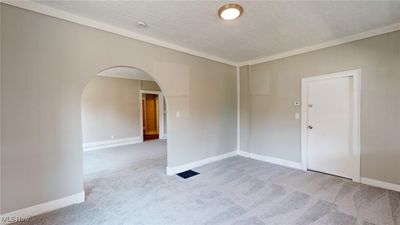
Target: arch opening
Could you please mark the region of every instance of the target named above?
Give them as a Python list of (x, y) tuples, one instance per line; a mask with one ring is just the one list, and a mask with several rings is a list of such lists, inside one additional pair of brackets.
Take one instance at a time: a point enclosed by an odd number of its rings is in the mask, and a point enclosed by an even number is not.
[[(109, 152), (115, 150), (128, 151), (131, 152), (123, 157), (131, 157), (133, 161), (137, 162), (142, 160), (139, 155), (143, 153), (143, 148), (147, 148), (150, 152), (154, 147), (155, 154), (158, 154), (163, 161), (162, 164), (167, 164), (167, 102), (165, 95), (160, 86), (151, 75), (136, 67), (126, 66), (114, 66), (102, 70), (87, 83), (81, 95), (81, 118), (82, 140), (82, 149), (84, 153), (83, 162), (84, 175), (92, 174), (104, 169), (111, 170), (115, 167), (120, 168), (123, 163), (131, 161), (118, 155), (115, 162), (103, 163), (108, 160), (100, 156), (92, 157), (85, 153), (89, 151), (105, 149)], [(138, 155), (131, 155), (136, 149)], [(122, 153), (118, 151), (117, 155)]]

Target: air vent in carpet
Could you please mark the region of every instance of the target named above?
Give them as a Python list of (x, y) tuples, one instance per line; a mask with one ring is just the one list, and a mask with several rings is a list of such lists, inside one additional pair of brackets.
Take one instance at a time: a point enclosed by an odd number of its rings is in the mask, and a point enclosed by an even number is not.
[(179, 176), (184, 179), (186, 179), (194, 176), (200, 174), (197, 172), (192, 170), (188, 170), (177, 174)]

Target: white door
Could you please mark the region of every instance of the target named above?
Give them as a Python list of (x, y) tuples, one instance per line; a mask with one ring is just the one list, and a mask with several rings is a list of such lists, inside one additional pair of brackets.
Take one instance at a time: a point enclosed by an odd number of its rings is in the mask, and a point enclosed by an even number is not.
[(352, 178), (352, 156), (351, 152), (352, 140), (352, 121), (353, 77), (340, 77), (338, 78), (333, 78), (310, 81), (307, 86), (307, 108), (308, 112), (307, 123), (307, 164), (308, 169), (349, 178)]

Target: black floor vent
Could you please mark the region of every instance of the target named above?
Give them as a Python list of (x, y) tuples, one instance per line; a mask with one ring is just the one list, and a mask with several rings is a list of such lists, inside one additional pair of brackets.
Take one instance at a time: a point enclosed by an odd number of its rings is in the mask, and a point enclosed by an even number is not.
[(199, 173), (192, 170), (189, 170), (176, 174), (182, 178), (186, 179), (194, 176), (199, 174)]

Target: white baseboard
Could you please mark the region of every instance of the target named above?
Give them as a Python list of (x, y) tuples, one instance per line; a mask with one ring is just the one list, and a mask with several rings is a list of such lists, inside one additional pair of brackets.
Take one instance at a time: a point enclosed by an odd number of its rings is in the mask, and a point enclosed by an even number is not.
[(130, 138), (116, 139), (104, 141), (95, 142), (83, 143), (82, 147), (83, 149), (83, 151), (89, 151), (102, 149), (120, 146), (128, 145), (133, 144), (140, 143), (142, 142), (142, 138), (140, 137), (132, 137)]
[(282, 159), (268, 156), (242, 151), (238, 150), (238, 155), (249, 158), (258, 160), (275, 164), (279, 165), (296, 169), (303, 170), (302, 165), (301, 163)]
[(21, 221), (25, 221), (29, 218), (36, 215), (42, 214), (48, 212), (65, 207), (75, 204), (77, 204), (85, 201), (85, 193), (83, 190), (82, 192), (69, 196), (55, 200), (36, 205), (26, 208), (7, 213), (0, 216), (1, 220), (0, 219), (0, 224), (3, 225)]
[(211, 157), (207, 158), (197, 161), (182, 165), (178, 166), (171, 167), (167, 167), (167, 174), (169, 175), (173, 175), (198, 167), (205, 165), (209, 163), (215, 162), (221, 160), (231, 157), (235, 156), (237, 155), (237, 151), (234, 151)]
[[(240, 156), (248, 158), (254, 159), (271, 163), (287, 167), (303, 170), (302, 165), (301, 163), (291, 161), (277, 158), (273, 157), (256, 154), (238, 150), (237, 153)], [(364, 177), (361, 177), (361, 181), (360, 182), (364, 184), (381, 188), (395, 191), (400, 192), (400, 185), (372, 179)]]
[(237, 152), (238, 155), (246, 158), (251, 158), (250, 155), (250, 153), (245, 151), (239, 150)]
[(400, 185), (386, 182), (372, 179), (364, 177), (361, 177), (361, 183), (377, 187), (381, 188), (395, 191), (400, 192)]

